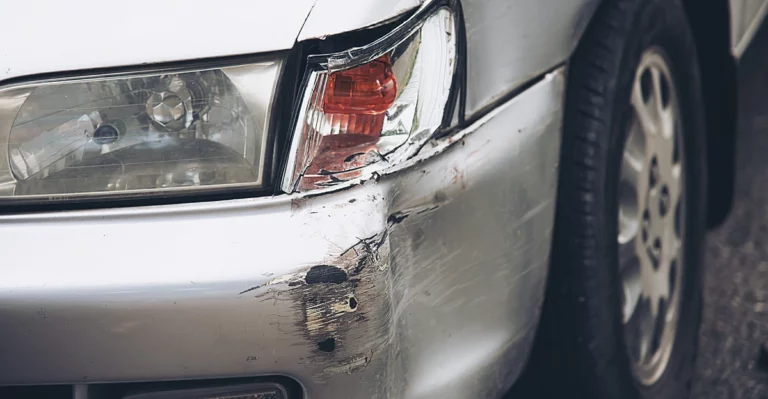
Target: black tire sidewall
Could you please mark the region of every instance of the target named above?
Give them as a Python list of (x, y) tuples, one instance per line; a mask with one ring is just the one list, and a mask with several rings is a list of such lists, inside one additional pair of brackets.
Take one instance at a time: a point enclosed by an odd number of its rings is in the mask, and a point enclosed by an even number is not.
[[(702, 306), (701, 294), (702, 280), (701, 263), (705, 229), (706, 165), (704, 112), (695, 44), (680, 0), (608, 0), (601, 5), (577, 49), (570, 64), (566, 103), (557, 208), (550, 274), (542, 318), (531, 362), (533, 379), (545, 379), (555, 372), (559, 384), (536, 383), (548, 397), (555, 395), (601, 399), (616, 398), (685, 398), (690, 393)], [(677, 92), (683, 129), (685, 188), (684, 268), (680, 314), (673, 348), (665, 373), (650, 387), (643, 386), (635, 380), (624, 339), (618, 261), (618, 188), (621, 159), (628, 132), (625, 126), (633, 112), (629, 101), (636, 70), (644, 50), (657, 45), (666, 56)]]
[[(606, 193), (609, 197), (604, 220), (610, 221), (606, 227), (610, 232), (608, 237), (617, 237), (618, 191), (620, 164), (628, 133), (627, 124), (633, 112), (629, 100), (637, 67), (643, 52), (652, 47), (660, 48), (668, 63), (678, 97), (683, 128), (682, 133), (683, 156), (686, 186), (684, 197), (686, 213), (683, 242), (684, 246), (684, 265), (680, 312), (674, 344), (666, 370), (659, 380), (652, 386), (643, 386), (634, 379), (637, 390), (643, 398), (681, 399), (689, 394), (696, 354), (702, 303), (701, 293), (702, 281), (702, 252), (706, 227), (705, 144), (704, 107), (702, 99), (695, 45), (686, 21), (682, 6), (678, 1), (645, 1), (638, 15), (637, 26), (627, 38), (623, 66), (619, 71), (617, 96), (615, 103), (624, 105), (613, 114), (611, 141), (609, 145), (610, 162)], [(610, 257), (618, 264), (618, 245), (612, 245)], [(623, 336), (618, 338), (620, 349), (626, 351), (626, 344)], [(614, 280), (619, 284), (618, 272)]]

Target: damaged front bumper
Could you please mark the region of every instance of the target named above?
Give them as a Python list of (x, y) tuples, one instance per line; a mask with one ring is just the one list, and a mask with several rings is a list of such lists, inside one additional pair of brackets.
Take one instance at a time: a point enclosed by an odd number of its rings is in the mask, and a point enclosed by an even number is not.
[(408, 165), (346, 189), (310, 196), (297, 195), (181, 205), (0, 216), (0, 239), (6, 249), (0, 275), (0, 384), (80, 384), (276, 375), (290, 376), (302, 385), (307, 397), (465, 398), (494, 396), (516, 380), (528, 355), (543, 298), (553, 220), (562, 115), (563, 71), (557, 70), (458, 134), (427, 145)]

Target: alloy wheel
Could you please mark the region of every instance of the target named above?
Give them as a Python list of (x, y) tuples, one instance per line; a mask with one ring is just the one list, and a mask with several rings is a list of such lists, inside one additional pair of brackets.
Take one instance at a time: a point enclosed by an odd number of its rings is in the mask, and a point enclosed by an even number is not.
[(682, 281), (684, 276), (683, 244), (685, 219), (684, 192), (684, 170), (682, 138), (682, 126), (678, 98), (667, 58), (662, 49), (652, 46), (643, 53), (635, 75), (630, 100), (632, 115), (628, 124), (628, 135), (622, 158), (619, 191), (618, 263), (621, 279), (622, 304), (625, 339), (636, 379), (643, 385), (653, 385), (665, 370), (671, 354), (679, 318)]

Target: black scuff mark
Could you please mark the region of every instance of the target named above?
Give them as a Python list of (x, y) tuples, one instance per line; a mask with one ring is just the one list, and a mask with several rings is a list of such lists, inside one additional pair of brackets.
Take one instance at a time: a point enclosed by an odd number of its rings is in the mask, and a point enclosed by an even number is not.
[(366, 154), (367, 153), (361, 152), (357, 152), (359, 153), (354, 153), (348, 156), (344, 159), (345, 164), (346, 163), (350, 162), (359, 156), (362, 156)]
[(356, 256), (360, 256), (361, 251), (359, 250), (362, 249), (366, 251), (363, 251), (369, 253), (373, 251), (378, 251), (385, 242), (388, 237), (388, 229), (382, 232), (368, 237), (363, 238), (359, 238), (359, 241), (354, 245), (348, 248), (341, 253), (341, 257), (349, 256), (347, 255), (351, 252), (354, 252)]
[(334, 351), (336, 347), (336, 342), (335, 338), (331, 337), (317, 343), (318, 348), (320, 351), (329, 353)]
[(238, 293), (238, 295), (242, 295), (266, 286), (266, 284), (262, 284), (260, 285), (254, 286), (242, 291)]
[[(387, 343), (391, 338), (391, 294), (388, 289), (389, 271), (389, 227), (366, 238), (358, 238), (355, 244), (321, 264), (277, 278), (247, 291), (263, 287), (265, 291), (255, 297), (286, 304), (290, 310), (283, 316), (294, 320), (290, 330), (283, 324), (283, 331), (294, 335), (304, 343), (309, 352), (305, 361), (320, 365), (321, 369), (313, 377), (325, 382), (330, 376), (341, 373), (352, 374), (368, 366), (374, 354), (387, 348)], [(275, 309), (286, 309), (282, 306)]]
[(350, 274), (355, 275), (356, 275), (363, 271), (365, 268), (370, 262), (371, 258), (368, 253), (363, 253), (365, 254), (360, 255), (354, 269), (352, 270)]
[(435, 193), (434, 200), (435, 204), (412, 208), (407, 210), (394, 212), (388, 216), (387, 221), (388, 229), (402, 222), (410, 216), (415, 214), (418, 215), (431, 212), (441, 207), (442, 203), (448, 202), (444, 199), (445, 194), (441, 192)]
[(344, 180), (332, 174), (327, 175), (327, 176), (329, 180), (327, 181), (319, 182), (315, 183), (315, 186), (320, 187), (329, 187), (346, 182), (349, 180)]
[(384, 244), (389, 235), (386, 234), (379, 234), (360, 240), (357, 244), (343, 253), (345, 254), (352, 250), (354, 251), (357, 257), (354, 267), (349, 274), (354, 276), (360, 274), (367, 266), (381, 261), (381, 257), (379, 255), (379, 250)]
[(417, 211), (417, 214), (422, 214), (430, 212), (435, 210), (439, 208), (441, 206), (439, 205), (433, 205), (435, 206), (428, 207)]
[(407, 218), (411, 214), (406, 212), (399, 211), (394, 213), (393, 213), (388, 216), (387, 221), (388, 226), (392, 226), (400, 223)]
[[(296, 325), (307, 343), (311, 343), (314, 354), (311, 360), (322, 364), (326, 367), (316, 377), (322, 380), (333, 374), (354, 372), (368, 365), (373, 352), (383, 348), (390, 336), (389, 326), (391, 314), (390, 295), (382, 287), (387, 287), (389, 250), (388, 239), (389, 228), (379, 233), (359, 240), (328, 263), (311, 267), (303, 279), (307, 284), (290, 289), (288, 294), (293, 302), (293, 308), (301, 317)], [(333, 337), (333, 351), (330, 343)]]
[(328, 265), (318, 265), (312, 267), (307, 273), (304, 280), (308, 286), (309, 285), (322, 283), (335, 284), (339, 284), (347, 281), (348, 277), (347, 272), (339, 267)]

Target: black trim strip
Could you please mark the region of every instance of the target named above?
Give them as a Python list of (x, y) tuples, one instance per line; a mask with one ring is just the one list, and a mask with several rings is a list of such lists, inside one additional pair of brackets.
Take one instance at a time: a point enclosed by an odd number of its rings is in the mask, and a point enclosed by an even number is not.
[(457, 52), (456, 56), (457, 60), (454, 72), (454, 78), (451, 86), (451, 90), (448, 98), (443, 116), (442, 126), (446, 128), (451, 126), (455, 112), (455, 108), (458, 102), (458, 115), (459, 125), (464, 122), (466, 102), (467, 74), (467, 45), (465, 24), (463, 10), (460, 1), (456, 0), (450, 0), (448, 6), (453, 10), (455, 25), (455, 29), (457, 33)]
[(278, 59), (285, 59), (288, 50), (261, 53), (219, 57), (212, 57), (189, 60), (153, 63), (136, 65), (85, 69), (27, 75), (0, 80), (0, 91), (12, 86), (53, 82), (65, 82), (85, 78), (93, 77), (101, 79), (137, 74), (158, 72), (159, 73), (173, 73), (179, 71), (192, 69), (223, 68), (230, 66), (249, 64)]
[(511, 100), (545, 79), (547, 75), (563, 67), (567, 63), (560, 63), (553, 67), (522, 83), (491, 102), (485, 105), (457, 125), (437, 132), (433, 135), (433, 139), (441, 138), (465, 129), (475, 123), (480, 119), (495, 109)]

